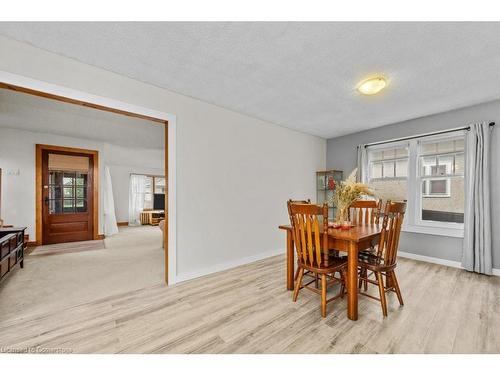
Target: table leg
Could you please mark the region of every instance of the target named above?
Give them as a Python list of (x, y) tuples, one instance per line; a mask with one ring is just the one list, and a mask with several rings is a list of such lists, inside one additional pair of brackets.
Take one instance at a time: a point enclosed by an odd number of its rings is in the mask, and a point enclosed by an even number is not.
[(291, 230), (287, 230), (286, 250), (287, 262), (287, 289), (289, 290), (293, 290), (294, 288), (294, 262), (295, 264), (294, 257), (294, 243), (292, 234)]
[(358, 320), (358, 254), (358, 250), (357, 243), (353, 242), (349, 242), (348, 260), (347, 281), (348, 303), (348, 311), (347, 315), (350, 320)]

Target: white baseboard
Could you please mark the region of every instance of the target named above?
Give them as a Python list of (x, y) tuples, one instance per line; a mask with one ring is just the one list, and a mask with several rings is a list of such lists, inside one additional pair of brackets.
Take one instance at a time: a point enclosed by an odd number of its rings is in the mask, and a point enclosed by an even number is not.
[[(462, 269), (461, 262), (448, 260), (444, 259), (415, 254), (406, 252), (398, 251), (398, 256), (405, 258), (417, 260), (436, 264)], [(493, 269), (492, 272), (494, 276), (500, 276), (500, 269)]]
[[(271, 257), (285, 254), (285, 249), (277, 249), (262, 253), (261, 253), (247, 257), (221, 263), (208, 267), (175, 276), (174, 284), (190, 280), (236, 267)], [(463, 269), (460, 262), (410, 253), (399, 251), (398, 256), (405, 258), (417, 260), (432, 263), (456, 268)], [(500, 269), (493, 269), (493, 275), (500, 276)]]
[(178, 283), (189, 280), (204, 276), (236, 267), (271, 257), (285, 254), (285, 250), (281, 249), (277, 249), (257, 254), (251, 256), (230, 261), (221, 263), (208, 267), (175, 276), (174, 283)]
[(444, 259), (426, 256), (417, 254), (399, 251), (398, 252), (398, 256), (405, 258), (417, 260), (447, 266), (457, 268), (462, 268), (461, 263), (462, 262), (448, 260)]

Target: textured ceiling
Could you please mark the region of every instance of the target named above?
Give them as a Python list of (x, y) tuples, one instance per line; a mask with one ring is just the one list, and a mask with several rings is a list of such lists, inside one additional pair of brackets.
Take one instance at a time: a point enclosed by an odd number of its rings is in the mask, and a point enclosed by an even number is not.
[[(500, 98), (500, 23), (180, 23), (0, 23), (0, 34), (130, 77), (300, 131), (328, 138)], [(360, 80), (375, 73), (384, 74), (389, 80), (389, 87), (380, 96), (361, 97), (354, 88)]]
[(3, 89), (0, 89), (0, 128), (12, 128), (40, 132), (44, 132), (71, 137), (75, 137), (116, 144), (123, 146), (132, 146), (136, 148), (153, 149), (164, 149), (164, 128), (153, 122), (129, 117), (121, 115), (61, 102)]

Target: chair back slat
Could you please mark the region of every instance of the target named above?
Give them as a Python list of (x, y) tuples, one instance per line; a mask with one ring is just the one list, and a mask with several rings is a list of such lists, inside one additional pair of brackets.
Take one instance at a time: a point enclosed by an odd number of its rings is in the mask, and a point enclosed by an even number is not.
[(319, 267), (321, 263), (322, 262), (318, 262), (318, 260), (321, 260), (321, 248), (322, 250), (321, 243), (320, 230), (318, 217), (315, 215), (313, 218), (313, 225), (315, 244), (314, 246), (316, 251), (316, 256), (317, 266)]
[(379, 223), (382, 200), (374, 201), (376, 200), (358, 200), (353, 202), (349, 208), (348, 212), (350, 220), (356, 225), (365, 224), (377, 224)]
[(302, 249), (302, 254), (305, 262), (306, 261), (307, 262), (308, 257), (308, 253), (306, 241), (305, 236), (305, 226), (304, 217), (301, 215), (299, 215), (298, 218), (299, 229), (301, 245)]
[(291, 216), (291, 204), (311, 204), (311, 200), (310, 199), (302, 200), (295, 200), (289, 199), (287, 202), (287, 207), (289, 215), (290, 221), (291, 223), (292, 221)]
[(298, 225), (294, 225), (292, 217), (291, 216), (292, 224), (292, 231), (293, 239), (295, 246), (297, 254), (297, 257), (300, 262), (300, 260), (304, 261), (303, 254), (303, 252), (301, 244), (300, 226)]
[[(322, 263), (322, 252), (328, 245), (328, 208), (327, 204), (320, 206), (311, 204), (297, 203), (289, 203), (289, 210), (292, 227), (292, 231), (296, 250), (299, 261), (310, 266), (320, 266)], [(322, 217), (323, 223), (323, 234), (320, 229), (320, 217)]]
[(378, 257), (384, 260), (384, 265), (392, 265), (396, 263), (399, 244), (400, 235), (407, 203), (403, 202), (395, 202), (387, 201), (384, 211), (381, 234), (377, 253)]
[(309, 258), (309, 262), (313, 264), (314, 254), (314, 247), (312, 237), (312, 224), (311, 217), (310, 215), (306, 215), (305, 220), (306, 218), (306, 227), (307, 243), (307, 247)]

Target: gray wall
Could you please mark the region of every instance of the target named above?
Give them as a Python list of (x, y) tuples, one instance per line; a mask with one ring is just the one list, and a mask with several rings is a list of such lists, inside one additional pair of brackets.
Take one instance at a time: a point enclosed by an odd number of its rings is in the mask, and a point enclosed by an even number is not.
[[(498, 123), (492, 134), (492, 160), (491, 177), (493, 252), (493, 260), (494, 268), (500, 269), (500, 199), (499, 195), (500, 177), (500, 101), (495, 101), (456, 110), (385, 126), (328, 140), (327, 145), (327, 168), (344, 170), (346, 176), (356, 165), (356, 145), (363, 143), (368, 143), (464, 126), (474, 122), (488, 121), (494, 121)], [(403, 233), (401, 237), (400, 250), (411, 253), (460, 262), (462, 253), (462, 239), (458, 238), (411, 233)]]

